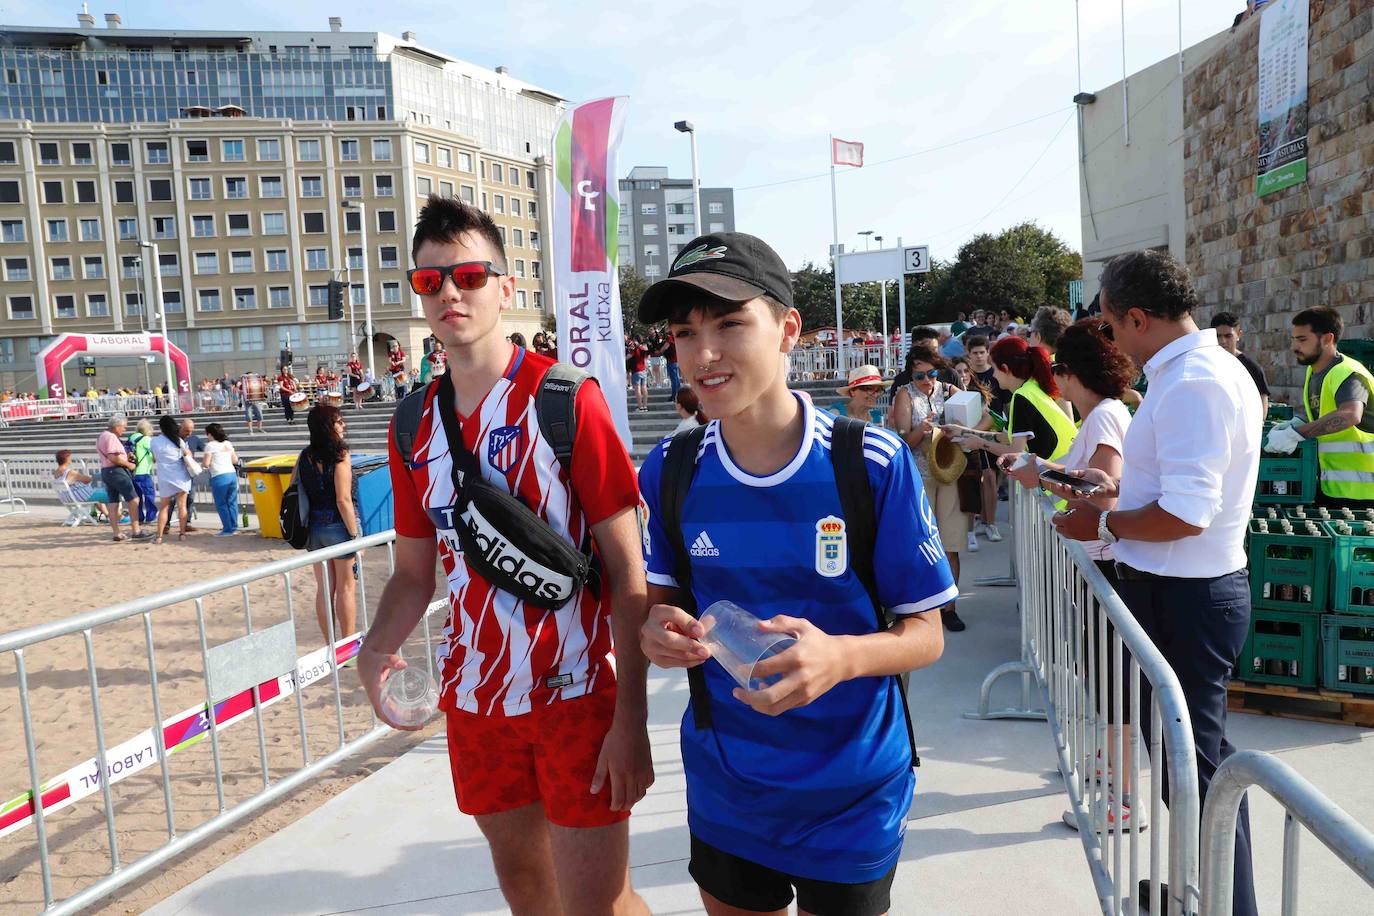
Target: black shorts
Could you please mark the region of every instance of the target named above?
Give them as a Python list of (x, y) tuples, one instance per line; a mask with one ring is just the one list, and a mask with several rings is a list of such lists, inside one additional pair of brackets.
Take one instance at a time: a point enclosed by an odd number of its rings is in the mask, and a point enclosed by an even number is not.
[(139, 497), (131, 474), (127, 468), (116, 466), (101, 469), (101, 479), (104, 484), (111, 505), (117, 504), (121, 499), (130, 503)]
[(701, 889), (723, 903), (744, 910), (766, 913), (788, 908), (795, 896), (800, 909), (818, 916), (880, 916), (890, 910), (890, 893), (896, 870), (896, 865), (883, 876), (870, 882), (855, 884), (831, 882), (790, 875), (727, 853), (692, 836), (689, 873)]

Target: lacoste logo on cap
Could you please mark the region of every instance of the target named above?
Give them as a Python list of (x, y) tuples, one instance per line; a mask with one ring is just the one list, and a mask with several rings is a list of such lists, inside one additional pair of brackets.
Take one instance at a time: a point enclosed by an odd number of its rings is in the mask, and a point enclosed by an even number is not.
[(704, 244), (682, 253), (674, 264), (672, 270), (676, 271), (704, 260), (713, 259), (721, 259), (725, 257), (727, 250), (727, 246), (718, 246), (710, 249)]

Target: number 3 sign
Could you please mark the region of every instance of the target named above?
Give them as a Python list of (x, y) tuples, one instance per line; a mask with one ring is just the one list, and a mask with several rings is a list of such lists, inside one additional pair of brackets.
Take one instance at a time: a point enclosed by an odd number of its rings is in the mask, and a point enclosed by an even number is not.
[(931, 270), (928, 250), (928, 246), (904, 247), (903, 252), (904, 263), (903, 272), (908, 274), (915, 273), (925, 273)]

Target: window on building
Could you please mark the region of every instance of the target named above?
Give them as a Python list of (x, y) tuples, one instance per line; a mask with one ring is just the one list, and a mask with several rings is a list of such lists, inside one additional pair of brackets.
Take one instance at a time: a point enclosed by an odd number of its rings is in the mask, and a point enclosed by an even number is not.
[(508, 234), (506, 226), (498, 226), (497, 229), (503, 246), (508, 245)]
[(238, 331), (238, 349), (242, 352), (261, 352), (264, 348), (263, 328), (259, 327), (240, 327)]
[(281, 149), (280, 140), (276, 139), (264, 139), (256, 140), (257, 146), (257, 159), (262, 162), (271, 161), (281, 161)]
[(524, 231), (518, 228), (514, 228), (512, 231), (513, 246), (519, 248), (524, 248)]
[(76, 201), (79, 203), (97, 203), (98, 201), (95, 181), (78, 180), (74, 183), (76, 195)]
[(514, 262), (514, 276), (518, 279), (524, 279), (526, 275), (525, 266), (525, 261), (522, 259), (516, 259)]
[(351, 247), (347, 249), (347, 267), (351, 270), (361, 270), (363, 266), (363, 249), (360, 247)]
[(125, 310), (126, 317), (138, 317), (144, 314), (144, 310), (141, 292), (127, 292), (124, 294)]
[(344, 230), (346, 234), (359, 233), (361, 230), (361, 214), (356, 210), (345, 210), (343, 214), (344, 218)]
[(643, 253), (644, 257), (658, 257), (660, 253), (659, 246), (655, 244), (643, 245)]
[(222, 161), (229, 162), (245, 161), (245, 142), (241, 139), (225, 139), (221, 141), (222, 143)]
[(238, 176), (224, 178), (225, 190), (225, 199), (247, 199), (249, 195), (248, 190), (248, 181), (246, 177)]
[(170, 162), (170, 155), (168, 143), (164, 141), (148, 141), (145, 146), (146, 160), (148, 164), (166, 164)]
[(486, 192), (482, 192), (481, 197), (481, 210), (488, 210), (488, 195)]
[(39, 144), (39, 160), (41, 165), (48, 166), (56, 166), (61, 164), (60, 153), (60, 144), (53, 142), (43, 142)]
[(522, 204), (520, 199), (512, 196), (509, 201), (510, 207), (510, 214), (514, 217), (522, 217)]
[(416, 182), (416, 187), (417, 195), (421, 197), (428, 197), (432, 192), (432, 180), (426, 177), (417, 177)]
[(233, 329), (227, 328), (200, 329), (197, 333), (197, 341), (198, 349), (203, 353), (214, 353), (233, 352)]
[(172, 183), (170, 179), (151, 179), (148, 183), (150, 201), (164, 202), (173, 200)]
[(395, 269), (399, 267), (398, 250), (397, 246), (380, 246), (378, 250), (380, 269)]
[(725, 231), (725, 224), (722, 222), (711, 222), (709, 225), (708, 231), (712, 233), (719, 233)]
[(251, 250), (230, 251), (230, 273), (251, 273), (254, 271), (253, 260), (254, 262), (253, 253)]
[(119, 218), (117, 221), (117, 236), (119, 241), (138, 241), (138, 235), (137, 220), (134, 218)]
[(232, 213), (227, 215), (226, 219), (229, 237), (237, 236), (242, 237), (251, 235), (251, 215), (247, 213)]
[(134, 182), (130, 181), (116, 181), (114, 183), (115, 203), (135, 203)]
[(474, 199), (475, 191), (473, 187), (465, 185), (459, 187), (459, 196), (462, 201), (470, 205), (474, 204)]
[(274, 213), (263, 213), (262, 217), (263, 235), (286, 235), (286, 229), (285, 214), (280, 212)]
[(72, 165), (93, 165), (93, 159), (92, 144), (88, 142), (73, 142), (71, 146)]
[(0, 242), (7, 243), (22, 243), (26, 241), (25, 225), (23, 220), (15, 219), (0, 220)]
[(536, 201), (531, 200), (527, 202), (526, 209), (526, 215), (529, 220), (538, 220), (538, 206)]
[(278, 349), (284, 348), (295, 349), (300, 347), (303, 339), (300, 327), (296, 325), (284, 325), (278, 327)]
[(471, 153), (463, 151), (459, 151), (458, 156), (458, 169), (464, 172), (471, 173), (473, 170)]
[(372, 138), (372, 160), (376, 162), (392, 160), (392, 151), (391, 140), (388, 138)]
[(724, 202), (714, 201), (712, 202), (708, 202), (708, 215), (723, 215), (724, 211)]
[(5, 280), (12, 282), (29, 282), (31, 278), (28, 257), (8, 257), (3, 260), (4, 274)]
[(265, 198), (280, 198), (284, 196), (284, 184), (282, 176), (263, 176), (259, 178), (260, 186), (260, 197)]
[(642, 225), (642, 234), (645, 236), (657, 236), (659, 233), (659, 224), (655, 223), (646, 223)]
[(87, 317), (93, 318), (98, 317), (108, 317), (110, 313), (109, 303), (106, 295), (102, 293), (92, 293), (87, 295), (86, 300), (86, 305)]
[(65, 242), (69, 241), (68, 227), (66, 219), (46, 219), (47, 231), (47, 242)]
[(159, 252), (159, 273), (162, 278), (174, 278), (180, 276), (179, 261), (179, 256), (175, 253), (163, 253)]
[(67, 294), (60, 294), (53, 297), (55, 317), (61, 319), (74, 319), (78, 317), (75, 296)]
[(505, 214), (505, 197), (501, 194), (496, 194), (493, 199), (494, 207), (494, 212), (498, 214)]
[(197, 310), (200, 312), (218, 312), (222, 311), (221, 291), (217, 289), (201, 289), (197, 291)]
[(233, 289), (233, 306), (234, 310), (252, 310), (257, 309), (256, 287), (238, 287)]
[(326, 349), (340, 346), (340, 329), (337, 324), (327, 323), (313, 323), (306, 326), (306, 347), (314, 349)]
[(63, 182), (59, 180), (54, 181), (42, 181), (43, 202), (47, 204), (60, 204), (64, 203), (64, 195)]
[(15, 363), (14, 340), (7, 338), (0, 338), (0, 363)]
[(154, 240), (171, 239), (176, 238), (176, 220), (174, 216), (152, 216), (153, 236)]
[(656, 264), (651, 264), (644, 267), (644, 274), (645, 278), (656, 278), (660, 276), (660, 266)]
[(537, 188), (536, 181), (536, 173), (532, 170), (526, 170), (526, 188), (533, 190)]
[(192, 215), (192, 238), (206, 238), (215, 236), (215, 220), (213, 215), (209, 214)]
[(78, 219), (78, 236), (81, 241), (93, 242), (101, 240), (100, 220), (96, 219)]
[(20, 187), (20, 183), (17, 181), (0, 181), (0, 203), (17, 204), (21, 202)]
[(529, 237), (529, 247), (535, 250), (540, 250), (540, 237), (538, 231), (531, 231), (528, 233)]
[(219, 260), (217, 252), (212, 251), (210, 252), (197, 252), (194, 254), (195, 268), (195, 274), (200, 275), (213, 275), (219, 273)]
[(654, 216), (658, 215), (658, 206), (654, 203), (641, 203), (640, 208), (641, 216)]
[(17, 164), (17, 149), (14, 141), (0, 141), (0, 165), (13, 165)]
[(530, 263), (531, 275), (532, 279), (541, 279), (541, 262), (538, 260), (532, 260)]
[(192, 163), (209, 161), (208, 141), (203, 139), (194, 139), (185, 142), (187, 161)]
[(303, 232), (307, 234), (320, 234), (326, 231), (325, 213), (321, 211), (302, 212), (302, 220)]
[(322, 178), (319, 176), (301, 176), (300, 181), (301, 190), (300, 195), (304, 198), (318, 198), (323, 197)]
[(322, 271), (329, 269), (328, 262), (327, 249), (323, 248), (307, 248), (305, 251), (305, 269), (309, 270)]
[(211, 179), (207, 178), (188, 178), (189, 196), (191, 200), (212, 200)]
[(495, 183), (504, 183), (504, 172), (503, 167), (501, 164), (493, 162), (491, 165), (491, 180)]
[(528, 309), (528, 298), (526, 290), (518, 289), (516, 292), (516, 298), (517, 308), (523, 310)]
[(131, 149), (131, 144), (124, 142), (114, 142), (110, 144), (111, 165), (116, 166), (128, 166), (132, 165)]
[(394, 196), (393, 176), (389, 174), (378, 174), (374, 176), (374, 194), (378, 197), (390, 197)]
[(328, 305), (328, 289), (327, 285), (310, 285), (307, 290), (308, 294), (308, 305), (322, 307)]
[(362, 183), (362, 178), (358, 175), (345, 175), (342, 179), (343, 195), (347, 198), (359, 198), (363, 196)]
[(401, 300), (400, 284), (396, 282), (384, 282), (381, 289), (382, 295), (382, 304), (399, 304)]
[(414, 142), (414, 150), (416, 162), (427, 164), (430, 162), (430, 149), (429, 144), (419, 141)]
[(360, 160), (359, 147), (359, 141), (355, 139), (342, 139), (340, 142), (340, 160), (346, 162), (356, 162)]
[(379, 210), (377, 213), (377, 230), (380, 232), (392, 232), (396, 231), (396, 218), (395, 211), (389, 210)]
[(273, 286), (268, 288), (269, 295), (268, 304), (268, 308), (291, 308), (292, 306), (290, 287), (286, 286)]
[[(164, 290), (162, 294), (163, 306), (164, 311), (168, 314), (179, 314), (184, 311), (181, 291), (177, 290)], [(178, 346), (183, 346), (184, 341), (178, 342), (176, 338), (177, 332), (172, 332), (173, 342), (178, 344)], [(186, 332), (179, 332), (184, 335)]]
[(73, 275), (70, 257), (53, 257), (50, 259), (51, 277), (54, 281), (64, 281), (73, 279)]

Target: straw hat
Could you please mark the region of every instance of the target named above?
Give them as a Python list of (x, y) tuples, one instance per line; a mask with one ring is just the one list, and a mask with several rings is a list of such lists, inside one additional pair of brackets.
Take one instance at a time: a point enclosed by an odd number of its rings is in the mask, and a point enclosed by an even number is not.
[(892, 381), (883, 379), (880, 371), (874, 364), (864, 364), (850, 371), (847, 386), (836, 389), (837, 393), (844, 397), (850, 397), (852, 388), (877, 385), (885, 389), (890, 388)]
[(936, 427), (921, 445), (931, 477), (938, 483), (945, 485), (953, 484), (964, 472), (967, 466), (967, 456), (954, 440), (945, 434), (942, 429)]

